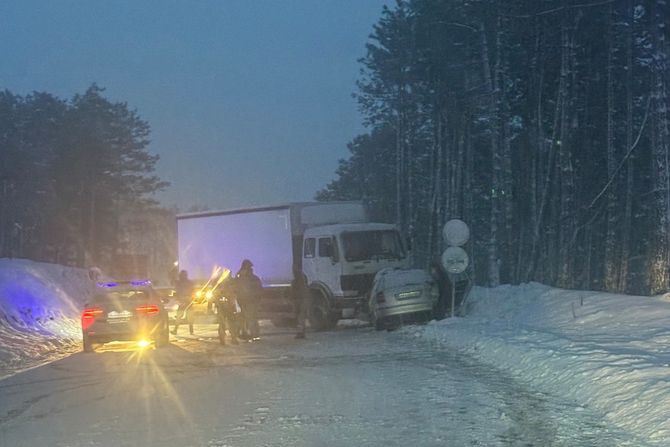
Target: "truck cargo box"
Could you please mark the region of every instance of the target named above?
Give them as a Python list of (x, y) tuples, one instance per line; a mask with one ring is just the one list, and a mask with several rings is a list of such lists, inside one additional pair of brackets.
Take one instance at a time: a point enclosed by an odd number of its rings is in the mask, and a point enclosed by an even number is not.
[(290, 284), (292, 278), (293, 246), (290, 222), (290, 208), (286, 206), (181, 215), (177, 217), (179, 269), (188, 271), (190, 277), (196, 280), (205, 280), (209, 278), (214, 267), (218, 266), (228, 268), (235, 274), (244, 259), (250, 259), (254, 265), (254, 270), (261, 280), (264, 287), (284, 286)]

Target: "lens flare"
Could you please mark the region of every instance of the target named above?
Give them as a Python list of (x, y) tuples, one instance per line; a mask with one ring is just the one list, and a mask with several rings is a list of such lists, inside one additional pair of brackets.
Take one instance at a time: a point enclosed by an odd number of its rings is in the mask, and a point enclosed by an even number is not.
[(198, 290), (195, 293), (195, 298), (200, 299), (204, 296), (208, 300), (212, 299), (216, 290), (225, 280), (229, 278), (231, 273), (230, 269), (219, 266), (214, 266), (210, 277), (206, 283)]
[(143, 349), (151, 345), (151, 342), (147, 340), (142, 339), (137, 342), (137, 346), (142, 349)]

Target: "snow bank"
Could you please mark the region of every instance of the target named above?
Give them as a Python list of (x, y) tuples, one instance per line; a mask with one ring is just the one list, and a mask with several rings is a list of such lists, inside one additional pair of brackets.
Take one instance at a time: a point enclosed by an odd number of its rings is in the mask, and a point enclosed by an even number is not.
[(667, 297), (629, 296), (595, 292), (562, 290), (532, 283), (519, 286), (503, 286), (493, 289), (475, 288), (469, 302), (468, 315), (464, 318), (434, 322), (422, 328), (408, 329), (420, 336), (435, 340), (466, 352), (485, 362), (506, 370), (540, 389), (572, 400), (579, 406), (588, 406), (603, 414), (617, 426), (663, 445), (670, 443), (670, 315), (670, 303)]
[(16, 259), (0, 259), (0, 378), (24, 369), (44, 363), (79, 349), (81, 336), (79, 317), (83, 304), (93, 291), (95, 286), (90, 280), (86, 270)]

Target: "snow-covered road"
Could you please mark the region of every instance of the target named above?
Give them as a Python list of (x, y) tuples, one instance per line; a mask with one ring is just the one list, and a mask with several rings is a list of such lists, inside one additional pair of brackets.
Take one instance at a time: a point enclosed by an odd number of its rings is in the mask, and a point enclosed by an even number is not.
[(497, 371), (425, 341), (413, 339), (401, 333), (379, 333), (367, 328), (340, 328), (335, 332), (310, 335), (306, 341), (294, 341), (291, 333), (267, 327), (261, 342), (223, 347), (208, 337), (213, 331), (200, 332), (201, 340), (181, 337), (165, 350), (136, 351), (131, 345), (106, 346), (95, 354), (78, 354), (0, 381), (0, 446), (220, 446), (275, 446), (480, 445), (590, 446), (637, 445), (641, 443), (606, 427), (596, 415), (554, 397), (535, 393)]

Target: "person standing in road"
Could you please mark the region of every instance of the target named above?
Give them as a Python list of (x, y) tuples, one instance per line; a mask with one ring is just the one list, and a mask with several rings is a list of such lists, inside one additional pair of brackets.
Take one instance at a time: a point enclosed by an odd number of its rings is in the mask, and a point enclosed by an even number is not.
[(293, 300), (294, 298), (294, 308), (297, 320), (297, 325), (298, 331), (295, 337), (297, 339), (304, 339), (306, 331), (306, 322), (311, 304), (311, 294), (309, 290), (306, 276), (301, 269), (294, 267), (294, 278), (291, 285)]
[(220, 343), (225, 345), (225, 334), (226, 326), (230, 334), (232, 344), (238, 344), (238, 334), (239, 330), (237, 322), (237, 305), (234, 288), (234, 280), (229, 280), (229, 282), (222, 287), (220, 291), (221, 295), (217, 301), (217, 315), (219, 326), (218, 330), (219, 334)]
[(253, 273), (253, 265), (250, 260), (246, 259), (242, 262), (239, 272), (236, 277), (236, 285), (238, 301), (242, 310), (245, 327), (245, 331), (249, 339), (257, 339), (259, 336), (258, 309), (258, 304), (262, 291), (261, 280)]
[(189, 333), (193, 335), (193, 324), (188, 315), (188, 309), (190, 306), (192, 301), (193, 287), (194, 287), (192, 281), (188, 278), (188, 274), (186, 270), (182, 270), (179, 274), (179, 277), (176, 283), (175, 288), (176, 297), (179, 303), (175, 320), (175, 326), (171, 333), (176, 336), (180, 321), (180, 320), (185, 319), (190, 320), (188, 321), (189, 329)]

